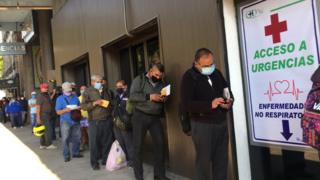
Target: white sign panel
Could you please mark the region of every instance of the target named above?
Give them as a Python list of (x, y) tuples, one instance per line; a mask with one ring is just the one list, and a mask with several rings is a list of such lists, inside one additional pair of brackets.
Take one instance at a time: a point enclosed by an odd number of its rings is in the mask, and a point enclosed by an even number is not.
[(26, 54), (26, 50), (25, 45), (24, 43), (0, 43), (0, 55), (22, 55)]
[(276, 145), (296, 147), (306, 147), (302, 140), (302, 130), (300, 124), (305, 101), (312, 84), (310, 78), (313, 73), (319, 65), (319, 42), (318, 23), (316, 11), (316, 2), (312, 0), (266, 0), (247, 5), (240, 8), (244, 63), (244, 70), (246, 77), (246, 86), (248, 110), (250, 124), (251, 138), (253, 144), (262, 145)]

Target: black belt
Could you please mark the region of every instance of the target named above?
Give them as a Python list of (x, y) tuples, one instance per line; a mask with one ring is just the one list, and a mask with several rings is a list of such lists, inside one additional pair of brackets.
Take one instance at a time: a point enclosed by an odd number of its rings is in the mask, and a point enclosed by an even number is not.
[(142, 113), (148, 116), (158, 117), (161, 118), (161, 115), (159, 114), (154, 114), (146, 113), (136, 108), (135, 111), (138, 111), (136, 112)]
[(213, 117), (213, 115), (212, 114), (204, 113), (190, 113), (190, 116), (193, 117)]

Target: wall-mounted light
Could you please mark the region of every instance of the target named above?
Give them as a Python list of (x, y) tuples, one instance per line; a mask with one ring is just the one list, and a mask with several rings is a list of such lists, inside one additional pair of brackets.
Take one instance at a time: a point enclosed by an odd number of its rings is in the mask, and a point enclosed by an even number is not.
[(52, 6), (34, 6), (20, 5), (18, 1), (17, 4), (18, 5), (12, 6), (0, 6), (0, 11), (3, 10), (51, 10), (53, 9)]

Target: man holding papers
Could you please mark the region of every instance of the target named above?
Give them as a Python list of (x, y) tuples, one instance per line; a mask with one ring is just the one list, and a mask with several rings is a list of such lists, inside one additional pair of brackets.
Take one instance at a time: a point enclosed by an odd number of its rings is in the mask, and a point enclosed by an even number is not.
[(88, 111), (89, 117), (89, 133), (90, 155), (90, 160), (93, 170), (100, 170), (100, 165), (98, 161), (101, 155), (101, 164), (104, 165), (106, 164), (107, 157), (113, 142), (113, 135), (112, 111), (110, 104), (110, 101), (112, 101), (112, 96), (108, 89), (101, 90), (102, 88), (102, 77), (99, 75), (93, 75), (91, 78), (91, 82), (92, 86), (86, 89), (83, 94), (83, 99), (81, 103), (81, 109)]
[(80, 123), (73, 120), (71, 115), (71, 111), (79, 108), (80, 103), (78, 98), (76, 95), (72, 94), (72, 84), (68, 82), (64, 82), (62, 85), (63, 94), (58, 97), (56, 103), (55, 108), (56, 112), (60, 117), (60, 123), (62, 138), (63, 153), (64, 159), (65, 162), (69, 162), (71, 160), (70, 149), (70, 143), (72, 143), (72, 157), (75, 158), (81, 158), (84, 156), (80, 154), (80, 137), (81, 139)]
[(165, 180), (169, 179), (165, 176), (164, 155), (164, 136), (163, 127), (161, 122), (161, 118), (163, 114), (164, 103), (169, 93), (171, 93), (167, 91), (171, 88), (162, 89), (166, 86), (165, 85), (162, 79), (164, 71), (164, 66), (160, 63), (152, 63), (149, 67), (149, 71), (142, 75), (140, 75), (134, 79), (131, 86), (130, 91), (129, 101), (135, 104), (135, 107), (132, 118), (133, 136), (133, 141), (135, 154), (134, 161), (134, 168), (135, 176), (137, 180), (143, 180), (142, 153), (142, 149), (145, 136), (147, 131), (149, 131), (153, 141), (154, 149), (154, 175), (156, 180)]

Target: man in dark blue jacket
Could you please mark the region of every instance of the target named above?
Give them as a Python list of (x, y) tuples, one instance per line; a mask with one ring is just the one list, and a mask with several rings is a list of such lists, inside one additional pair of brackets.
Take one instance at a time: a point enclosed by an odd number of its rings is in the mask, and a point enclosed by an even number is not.
[(122, 121), (125, 126), (126, 127), (118, 127), (116, 122), (115, 124), (114, 122), (114, 133), (115, 137), (118, 141), (125, 152), (128, 163), (127, 163), (129, 167), (133, 167), (133, 159), (134, 155), (133, 142), (132, 131), (131, 127), (130, 118), (127, 112), (126, 111), (126, 106), (128, 99), (129, 95), (129, 91), (128, 91), (126, 82), (123, 80), (118, 80), (116, 83), (116, 89), (115, 106), (113, 111), (114, 113), (113, 114), (114, 118), (117, 118)]

